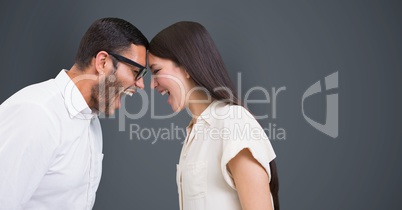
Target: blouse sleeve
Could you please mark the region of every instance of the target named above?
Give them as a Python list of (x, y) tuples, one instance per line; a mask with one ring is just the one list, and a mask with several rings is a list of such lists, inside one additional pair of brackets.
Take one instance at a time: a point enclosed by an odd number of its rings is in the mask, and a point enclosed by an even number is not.
[(264, 130), (254, 117), (242, 106), (231, 106), (231, 113), (228, 118), (224, 120), (225, 133), (222, 135), (223, 139), (223, 147), (221, 163), (221, 170), (224, 178), (228, 185), (234, 189), (236, 189), (233, 179), (227, 165), (229, 161), (235, 157), (238, 153), (244, 149), (249, 149), (252, 155), (265, 169), (271, 180), (271, 176), (269, 164), (276, 156), (271, 144)]

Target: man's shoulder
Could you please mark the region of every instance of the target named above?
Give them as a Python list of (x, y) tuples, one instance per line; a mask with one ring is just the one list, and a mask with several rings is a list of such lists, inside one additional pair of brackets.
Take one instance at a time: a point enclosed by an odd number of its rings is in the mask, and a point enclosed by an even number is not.
[(63, 98), (62, 95), (55, 82), (54, 79), (51, 79), (46, 81), (34, 84), (28, 86), (23, 88), (14, 94), (5, 101), (3, 103), (1, 106), (7, 106), (15, 104), (35, 104), (44, 108), (48, 107), (50, 108), (59, 102), (62, 102)]
[(53, 78), (46, 81), (30, 85), (20, 90), (10, 97), (0, 105), (0, 124), (5, 122), (9, 119), (16, 120), (17, 123), (23, 121), (29, 124), (40, 126), (39, 124), (48, 127), (56, 137), (54, 138), (59, 139), (58, 128), (64, 124), (68, 125), (69, 122), (62, 119), (69, 119), (67, 109), (65, 108), (64, 99)]

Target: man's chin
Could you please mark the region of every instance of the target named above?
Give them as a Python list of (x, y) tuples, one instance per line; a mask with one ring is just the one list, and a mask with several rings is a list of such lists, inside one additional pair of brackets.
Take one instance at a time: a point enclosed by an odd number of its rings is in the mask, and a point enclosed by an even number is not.
[(106, 116), (104, 117), (109, 117), (114, 115), (115, 113), (115, 109), (104, 109), (100, 108), (98, 112), (99, 113), (102, 115)]
[(107, 117), (113, 116), (115, 114), (115, 110), (109, 110), (108, 112), (104, 112), (104, 115)]

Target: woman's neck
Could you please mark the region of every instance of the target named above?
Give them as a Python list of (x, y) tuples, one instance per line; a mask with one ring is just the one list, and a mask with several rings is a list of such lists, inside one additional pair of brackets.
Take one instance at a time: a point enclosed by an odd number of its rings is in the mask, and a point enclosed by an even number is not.
[(208, 106), (212, 103), (213, 99), (205, 93), (203, 91), (202, 93), (198, 92), (193, 92), (193, 93), (189, 98), (188, 109), (190, 110), (192, 117), (193, 120), (195, 121)]

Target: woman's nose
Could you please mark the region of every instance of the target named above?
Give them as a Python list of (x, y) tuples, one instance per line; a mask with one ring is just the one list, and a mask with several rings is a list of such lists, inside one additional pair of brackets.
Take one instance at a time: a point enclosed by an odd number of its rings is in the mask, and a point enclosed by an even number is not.
[(151, 78), (151, 84), (150, 85), (151, 89), (155, 89), (158, 85), (157, 81), (153, 75)]

